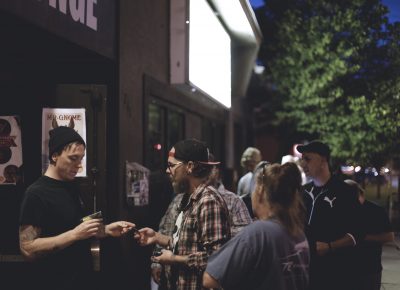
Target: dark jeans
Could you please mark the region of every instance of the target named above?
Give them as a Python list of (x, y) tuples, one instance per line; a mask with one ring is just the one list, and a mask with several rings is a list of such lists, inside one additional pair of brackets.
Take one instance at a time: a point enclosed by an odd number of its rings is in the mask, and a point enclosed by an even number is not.
[(359, 278), (358, 285), (360, 286), (356, 289), (359, 290), (380, 290), (381, 286), (381, 282), (382, 272), (380, 271), (375, 273), (369, 274), (360, 275)]

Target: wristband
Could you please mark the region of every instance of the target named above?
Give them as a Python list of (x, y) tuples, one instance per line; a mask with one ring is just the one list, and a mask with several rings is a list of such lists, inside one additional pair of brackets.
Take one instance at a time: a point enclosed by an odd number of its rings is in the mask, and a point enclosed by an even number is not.
[(329, 251), (331, 252), (332, 250), (331, 242), (328, 242)]

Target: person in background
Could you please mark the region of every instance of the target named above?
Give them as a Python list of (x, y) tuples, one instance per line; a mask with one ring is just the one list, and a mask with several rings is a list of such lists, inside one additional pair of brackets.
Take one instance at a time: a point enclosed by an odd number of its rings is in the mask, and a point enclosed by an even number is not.
[(247, 173), (240, 178), (238, 183), (237, 194), (241, 197), (252, 193), (255, 186), (255, 182), (253, 178), (253, 173), (255, 168), (258, 163), (262, 160), (261, 153), (257, 148), (252, 147), (248, 147), (243, 153), (241, 159), (241, 165)]
[(209, 162), (209, 150), (204, 143), (194, 139), (188, 139), (176, 143), (169, 153), (168, 160), (168, 167), (166, 171), (170, 176), (175, 192), (183, 194), (182, 200), (179, 209), (179, 214), (175, 222), (173, 235), (164, 235), (149, 228), (140, 229), (138, 234), (133, 235), (135, 239), (143, 246), (156, 244), (164, 248), (159, 255), (152, 257), (152, 261), (164, 265), (170, 265), (171, 269), (167, 279), (167, 289), (201, 289), (202, 277), (209, 255), (221, 247), (224, 243), (230, 239), (229, 212), (223, 199), (215, 188), (206, 184), (213, 166), (219, 162)]
[[(227, 190), (224, 186), (221, 179), (219, 165), (214, 165), (211, 172), (208, 182), (208, 184), (216, 188), (223, 198), (227, 206), (229, 212), (230, 218), (230, 222), (231, 236), (233, 237), (247, 225), (252, 222), (252, 219), (247, 208), (245, 203), (239, 196), (232, 192)], [(214, 156), (210, 152), (209, 157), (209, 161), (214, 161)]]
[(358, 278), (357, 288), (353, 288), (356, 290), (377, 290), (381, 289), (382, 268), (381, 258), (382, 252), (382, 245), (385, 243), (394, 241), (394, 233), (387, 214), (382, 207), (366, 199), (364, 193), (364, 189), (355, 181), (348, 179), (344, 181), (351, 186), (354, 196), (359, 200), (361, 207), (362, 223), (365, 235), (365, 238), (359, 242), (355, 249), (357, 265), (355, 268)]
[(288, 163), (286, 162), (291, 162), (295, 163), (298, 167), (301, 173), (302, 179), (302, 185), (304, 185), (308, 182), (306, 174), (305, 174), (303, 169), (300, 164), (300, 158), (292, 155), (284, 155), (281, 160), (281, 164)]
[(49, 155), (50, 163), (44, 175), (31, 185), (26, 191), (21, 207), (19, 236), (21, 253), (29, 260), (34, 261), (37, 281), (32, 281), (33, 289), (89, 289), (93, 282), (90, 277), (93, 268), (90, 247), (90, 237), (103, 238), (107, 236), (119, 237), (127, 232), (136, 225), (125, 221), (119, 221), (104, 226), (100, 218), (81, 220), (85, 215), (78, 187), (74, 180), (76, 175), (81, 168), (81, 162), (85, 152), (86, 144), (80, 135), (72, 128), (61, 126), (50, 131), (49, 148)]
[(217, 288), (221, 287), (226, 290), (234, 289), (241, 290), (263, 289), (286, 290), (305, 290), (308, 284), (309, 247), (303, 230), (304, 222), (304, 210), (299, 193), (301, 189), (301, 177), (300, 172), (294, 163), (268, 165), (266, 162), (256, 173), (256, 188), (252, 196), (253, 211), (258, 220), (250, 224), (210, 257), (203, 278), (203, 286), (207, 288)]
[(360, 218), (360, 206), (356, 199), (352, 197), (350, 187), (340, 179), (332, 175), (329, 167), (330, 155), (330, 149), (325, 143), (316, 140), (307, 144), (297, 146), (297, 150), (302, 154), (301, 164), (305, 173), (312, 181), (303, 186), (302, 195), (307, 212), (306, 219), (306, 233), (310, 247), (311, 256), (310, 267), (310, 289), (315, 290), (335, 290), (342, 289), (354, 290), (355, 282), (354, 268), (355, 264), (354, 254), (354, 248), (362, 237)]

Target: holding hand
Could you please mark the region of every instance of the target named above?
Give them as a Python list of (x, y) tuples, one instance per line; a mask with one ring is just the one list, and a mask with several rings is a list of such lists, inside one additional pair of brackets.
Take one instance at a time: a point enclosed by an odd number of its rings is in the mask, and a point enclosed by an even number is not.
[(134, 237), (138, 242), (141, 246), (145, 246), (154, 244), (158, 242), (157, 235), (158, 237), (158, 233), (153, 230), (154, 229), (148, 228), (142, 228), (136, 233), (135, 233)]
[(99, 231), (100, 227), (102, 227), (102, 219), (91, 219), (84, 221), (73, 229), (72, 231), (76, 240), (82, 240), (87, 239), (96, 235)]
[(161, 249), (161, 255), (159, 256), (152, 256), (151, 258), (152, 262), (159, 263), (164, 265), (169, 264), (173, 264), (175, 261), (174, 256), (175, 258), (175, 256), (172, 251), (163, 249), (162, 251)]
[(105, 235), (108, 236), (106, 235), (113, 237), (120, 237), (128, 232), (132, 229), (135, 228), (135, 224), (125, 221), (116, 221), (118, 222), (114, 222), (105, 226)]

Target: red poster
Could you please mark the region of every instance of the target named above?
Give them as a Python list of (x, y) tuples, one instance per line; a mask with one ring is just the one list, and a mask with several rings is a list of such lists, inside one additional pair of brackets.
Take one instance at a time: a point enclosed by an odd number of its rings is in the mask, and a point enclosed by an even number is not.
[(23, 162), (22, 155), (22, 148), (21, 135), (20, 120), (18, 116), (0, 116), (0, 185), (9, 184), (16, 184), (22, 180), (22, 166)]

